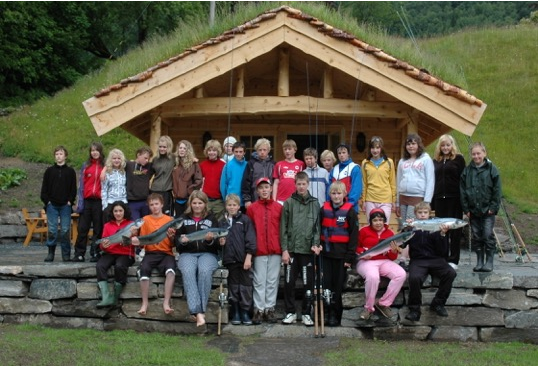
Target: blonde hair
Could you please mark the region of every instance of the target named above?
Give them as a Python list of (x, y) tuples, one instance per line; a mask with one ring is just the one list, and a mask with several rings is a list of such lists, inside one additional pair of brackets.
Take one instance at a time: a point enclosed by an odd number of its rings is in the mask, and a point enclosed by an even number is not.
[(109, 153), (106, 160), (105, 164), (106, 172), (110, 174), (113, 170), (113, 164), (112, 160), (115, 156), (119, 156), (121, 160), (120, 168), (119, 171), (123, 174), (125, 174), (126, 159), (124, 153), (120, 150), (116, 148), (113, 148)]
[(259, 138), (254, 146), (254, 150), (257, 151), (261, 146), (265, 145), (267, 146), (269, 151), (271, 150), (271, 144), (269, 140), (265, 138)]
[(231, 193), (226, 196), (225, 203), (227, 204), (229, 201), (234, 202), (238, 205), (240, 205), (240, 197), (236, 194)]
[(415, 206), (414, 211), (415, 215), (419, 210), (428, 210), (429, 214), (431, 214), (431, 207), (429, 203), (422, 201)]
[(343, 195), (347, 195), (347, 190), (345, 184), (341, 181), (335, 181), (330, 185), (329, 189), (329, 193), (336, 192), (341, 192), (345, 194)]
[(173, 144), (172, 140), (169, 136), (165, 135), (164, 135), (159, 138), (158, 143), (160, 145), (162, 143), (166, 145), (166, 154), (168, 158), (172, 158), (171, 157), (173, 153)]
[(209, 211), (208, 204), (208, 198), (206, 194), (203, 191), (199, 190), (194, 190), (189, 197), (187, 203), (187, 207), (184, 213), (188, 215), (192, 214), (192, 210), (191, 205), (193, 200), (195, 199), (199, 199), (204, 202), (205, 206), (201, 217), (204, 218), (208, 215)]
[[(180, 166), (181, 165), (184, 169), (188, 170), (194, 163), (194, 159), (196, 158), (194, 152), (192, 145), (189, 141), (185, 140), (181, 140), (177, 145), (175, 160), (176, 158), (176, 166)], [(186, 146), (186, 154), (184, 158), (179, 157), (179, 148), (182, 143)]]
[(204, 154), (207, 158), (208, 156), (208, 151), (211, 149), (213, 149), (217, 151), (217, 157), (222, 155), (222, 148), (220, 142), (217, 140), (213, 139), (208, 141), (207, 142), (204, 149)]
[(337, 161), (335, 156), (333, 152), (330, 150), (324, 150), (321, 154), (320, 159), (323, 160), (327, 159), (328, 158), (332, 160), (332, 161), (333, 166), (336, 162)]
[(436, 145), (434, 153), (434, 159), (437, 161), (441, 161), (443, 158), (443, 154), (441, 151), (441, 145), (445, 142), (449, 142), (452, 146), (451, 150), (448, 157), (451, 161), (452, 160), (459, 154), (459, 150), (456, 143), (455, 139), (450, 135), (448, 134), (443, 134), (439, 139)]
[(297, 146), (295, 141), (291, 139), (289, 139), (284, 141), (282, 147), (285, 148), (292, 148), (296, 150), (297, 150)]

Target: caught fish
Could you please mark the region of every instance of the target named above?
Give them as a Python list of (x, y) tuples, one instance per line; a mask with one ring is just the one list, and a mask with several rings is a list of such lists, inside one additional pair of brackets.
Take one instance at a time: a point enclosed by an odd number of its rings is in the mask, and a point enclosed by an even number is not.
[(197, 241), (200, 240), (204, 240), (207, 234), (209, 233), (213, 233), (214, 238), (216, 238), (223, 237), (228, 235), (228, 229), (226, 228), (210, 228), (198, 231), (188, 234), (185, 235), (187, 238), (189, 242)]
[[(163, 240), (167, 236), (167, 232), (169, 228), (179, 229), (183, 224), (183, 218), (177, 218), (165, 224), (161, 227), (155, 231), (147, 235), (137, 237), (139, 241), (139, 246), (141, 246), (157, 244)], [(127, 245), (131, 244), (131, 238), (124, 236), (123, 239), (123, 244)]]
[(143, 219), (137, 219), (137, 220), (129, 224), (114, 234), (110, 236), (100, 239), (96, 241), (96, 244), (99, 244), (104, 241), (107, 240), (111, 243), (122, 243), (124, 237), (130, 237), (131, 228), (134, 227), (138, 229), (139, 228), (143, 225), (144, 221)]
[(433, 232), (436, 231), (440, 231), (440, 226), (443, 224), (449, 226), (449, 229), (454, 229), (461, 228), (469, 224), (467, 221), (461, 219), (451, 218), (432, 218), (425, 220), (416, 220), (410, 223), (404, 224), (404, 227), (409, 226), (416, 230), (420, 230)]
[(411, 239), (414, 235), (414, 231), (405, 231), (407, 232), (402, 232), (386, 239), (380, 242), (375, 246), (371, 248), (357, 256), (358, 260), (368, 256), (375, 256), (386, 252), (390, 249), (390, 245), (393, 240), (398, 246), (402, 246), (406, 242)]

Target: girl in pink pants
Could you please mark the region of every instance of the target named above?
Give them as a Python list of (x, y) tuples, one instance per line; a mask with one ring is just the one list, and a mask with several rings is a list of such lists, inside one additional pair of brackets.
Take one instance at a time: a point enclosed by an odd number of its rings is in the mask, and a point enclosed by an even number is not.
[[(402, 267), (393, 262), (397, 257), (399, 250), (398, 246), (393, 242), (387, 252), (371, 257), (367, 257), (360, 260), (357, 265), (356, 272), (365, 279), (365, 310), (360, 314), (360, 319), (364, 320), (368, 320), (377, 308), (384, 317), (391, 318), (393, 314), (390, 307), (394, 301), (405, 281), (406, 277), (406, 273)], [(386, 223), (387, 219), (383, 210), (378, 207), (370, 211), (369, 220), (370, 225), (362, 228), (359, 232), (358, 246), (356, 252), (360, 254), (373, 247), (383, 240), (393, 236), (393, 232)], [(390, 278), (388, 287), (385, 293), (377, 302), (375, 300), (379, 285), (381, 276)]]

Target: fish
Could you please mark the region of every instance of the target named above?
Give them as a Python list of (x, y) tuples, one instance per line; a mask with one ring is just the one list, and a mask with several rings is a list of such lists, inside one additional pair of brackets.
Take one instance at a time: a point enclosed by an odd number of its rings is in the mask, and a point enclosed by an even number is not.
[(112, 244), (117, 243), (122, 243), (124, 237), (130, 236), (131, 228), (134, 227), (138, 229), (139, 228), (143, 225), (144, 221), (143, 219), (137, 219), (137, 220), (129, 224), (112, 235), (98, 240), (97, 239), (96, 244), (99, 244), (104, 241), (107, 240)]
[(198, 231), (188, 234), (185, 235), (187, 238), (189, 242), (197, 241), (200, 240), (204, 240), (206, 235), (209, 233), (213, 233), (215, 239), (216, 238), (223, 237), (228, 235), (228, 229), (226, 228), (210, 228)]
[[(167, 236), (167, 232), (169, 228), (179, 229), (183, 225), (184, 219), (182, 218), (177, 218), (165, 224), (155, 231), (147, 235), (137, 237), (139, 241), (139, 246), (152, 245), (157, 244), (163, 240)], [(127, 245), (131, 244), (131, 238), (124, 235), (123, 240), (123, 244)]]
[(425, 220), (415, 220), (409, 223), (404, 224), (404, 227), (409, 226), (413, 228), (413, 230), (420, 230), (433, 232), (440, 231), (440, 226), (443, 224), (448, 225), (450, 229), (454, 229), (461, 228), (468, 225), (468, 221), (460, 219), (452, 218), (432, 218)]
[(390, 237), (380, 242), (375, 246), (360, 254), (356, 257), (358, 261), (359, 260), (365, 257), (370, 256), (375, 256), (386, 252), (390, 249), (390, 245), (393, 240), (399, 246), (401, 246), (409, 240), (414, 236), (414, 231), (405, 231)]

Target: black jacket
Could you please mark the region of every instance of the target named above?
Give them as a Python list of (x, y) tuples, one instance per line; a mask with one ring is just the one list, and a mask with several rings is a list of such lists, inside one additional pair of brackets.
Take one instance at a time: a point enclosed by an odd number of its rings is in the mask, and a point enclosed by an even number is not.
[(410, 261), (417, 259), (422, 259), (445, 258), (448, 256), (448, 244), (447, 237), (441, 235), (440, 231), (433, 232), (418, 230), (416, 230), (414, 235), (407, 243), (409, 247), (409, 253)]
[(184, 221), (183, 225), (176, 232), (174, 242), (178, 253), (200, 253), (207, 252), (217, 254), (219, 248), (218, 239), (214, 239), (210, 241), (203, 240), (193, 241), (192, 242), (182, 243), (180, 239), (181, 235), (185, 234), (185, 235), (210, 228), (214, 228), (218, 227), (218, 222), (212, 213), (209, 213), (206, 217), (196, 222), (190, 215), (183, 215)]
[(229, 225), (229, 221), (225, 219), (221, 220), (219, 224), (220, 227), (229, 227), (229, 230), (223, 250), (222, 263), (226, 265), (237, 263), (243, 263), (247, 253), (253, 256), (256, 254), (256, 234), (253, 223), (248, 216), (240, 212), (232, 218), (231, 226)]
[(47, 169), (44, 174), (40, 197), (45, 206), (49, 203), (49, 202), (55, 206), (61, 206), (66, 205), (68, 201), (73, 206), (77, 192), (77, 182), (75, 170), (65, 164), (60, 166), (60, 165), (55, 164)]

